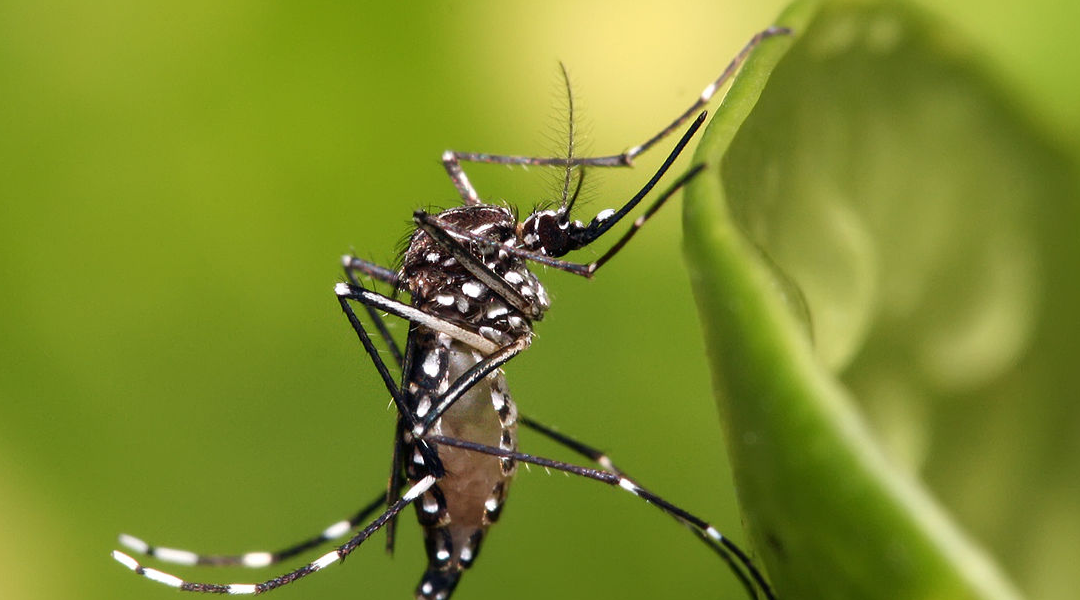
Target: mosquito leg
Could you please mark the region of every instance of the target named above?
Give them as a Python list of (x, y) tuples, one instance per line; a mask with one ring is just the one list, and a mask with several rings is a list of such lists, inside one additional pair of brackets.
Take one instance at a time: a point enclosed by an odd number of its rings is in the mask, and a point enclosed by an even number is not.
[[(386, 506), (390, 506), (399, 496), (401, 488), (404, 483), (404, 475), (402, 467), (402, 451), (404, 424), (404, 418), (400, 414), (396, 420), (390, 473), (386, 492), (383, 497)], [(394, 550), (397, 518), (396, 516), (385, 525), (386, 537), (385, 550), (392, 555)]]
[(510, 165), (541, 166), (574, 166), (627, 167), (632, 165), (633, 159), (646, 151), (677, 129), (705, 106), (739, 68), (756, 46), (766, 39), (774, 36), (791, 34), (791, 29), (776, 27), (771, 27), (754, 35), (743, 48), (731, 61), (715, 80), (711, 82), (685, 111), (669, 124), (647, 140), (619, 154), (599, 157), (536, 157), (465, 152), (449, 150), (442, 155), (443, 165), (466, 205), (475, 205), (480, 203), (479, 197), (461, 166), (461, 162)]
[[(400, 281), (396, 272), (380, 265), (350, 255), (342, 256), (343, 265), (346, 276), (355, 287), (363, 288), (356, 276), (358, 272), (390, 285), (398, 291)], [(373, 307), (365, 304), (365, 308), (380, 335), (398, 366), (403, 367), (403, 356), (401, 351), (386, 325), (385, 321), (380, 313)]]
[(346, 300), (354, 300), (439, 332), (444, 333), (453, 338), (477, 349), (486, 354), (492, 353), (498, 350), (499, 346), (477, 334), (447, 321), (431, 315), (414, 307), (356, 285), (340, 283), (335, 286), (335, 291), (347, 315), (355, 315), (348, 307)]
[(238, 555), (209, 555), (171, 548), (151, 545), (138, 538), (125, 534), (119, 535), (119, 542), (128, 549), (142, 555), (149, 556), (163, 562), (184, 565), (217, 566), (241, 566), (255, 568), (269, 566), (290, 558), (345, 535), (365, 520), (385, 502), (385, 494), (381, 493), (376, 499), (359, 510), (352, 518), (334, 523), (318, 535), (280, 550), (272, 552), (250, 552)]
[(629, 165), (635, 157), (646, 151), (665, 137), (669, 135), (684, 123), (694, 114), (702, 109), (736, 72), (756, 46), (766, 39), (779, 35), (788, 35), (792, 33), (791, 29), (780, 27), (769, 27), (753, 36), (730, 62), (716, 79), (705, 87), (697, 99), (679, 116), (666, 127), (645, 142), (628, 150), (617, 157), (623, 163)]
[(580, 466), (458, 439), (435, 435), (429, 435), (424, 438), (433, 443), (461, 448), (504, 458), (510, 458), (520, 461), (574, 474), (616, 486), (646, 501), (690, 528), (699, 538), (703, 540), (726, 561), (733, 573), (740, 579), (751, 598), (757, 597), (752, 584), (743, 571), (743, 567), (764, 593), (768, 600), (776, 600), (772, 590), (760, 572), (752, 563), (747, 554), (710, 524), (642, 487), (626, 476), (612, 472)]
[(476, 156), (468, 153), (461, 153), (451, 150), (446, 150), (442, 156), (442, 160), (444, 167), (463, 201), (465, 205), (472, 206), (481, 204), (478, 195), (461, 166), (460, 160), (472, 160), (472, 162), (487, 162), (480, 160), (473, 160), (469, 157)]
[[(350, 255), (346, 255), (341, 258), (347, 279), (357, 288), (362, 288), (356, 274), (360, 273), (391, 286), (396, 290), (400, 289), (400, 278), (395, 271), (372, 262)], [(401, 437), (403, 416), (399, 414), (395, 427), (395, 436), (393, 445), (390, 475), (384, 498), (386, 506), (390, 506), (399, 496), (404, 479), (401, 473)], [(396, 341), (391, 334), (381, 314), (372, 306), (364, 304), (366, 310), (398, 367), (404, 368), (404, 357)], [(384, 528), (386, 533), (386, 551), (392, 555), (395, 543), (396, 517), (388, 521)]]
[(615, 466), (606, 453), (559, 432), (550, 427), (523, 415), (519, 415), (519, 422), (525, 426), (564, 446), (599, 465), (605, 470), (619, 476), (625, 476), (624, 472)]
[(399, 287), (400, 280), (398, 274), (393, 270), (375, 263), (350, 255), (346, 255), (342, 257), (342, 263), (345, 271), (350, 280), (354, 278), (356, 273), (361, 273), (379, 281), (390, 285), (396, 289)]
[[(626, 480), (630, 481), (640, 489), (646, 491), (644, 487), (639, 484), (628, 474), (616, 466), (605, 452), (577, 440), (523, 415), (519, 415), (519, 423), (539, 433), (600, 465), (603, 469)], [(736, 571), (730, 555), (725, 547), (718, 544), (712, 536), (702, 536), (700, 530), (690, 527), (693, 532), (723, 558)], [(683, 519), (673, 513), (669, 513), (675, 520), (685, 523)], [(748, 585), (749, 581), (743, 577), (743, 584)], [(742, 575), (741, 570), (737, 570), (738, 574)]]
[[(407, 420), (410, 428), (417, 426), (417, 417), (405, 403), (404, 397), (374, 345), (366, 330), (349, 303), (349, 299), (358, 300), (366, 306), (377, 306), (393, 314), (407, 318), (413, 314), (419, 315), (429, 321), (436, 321), (444, 326), (460, 330), (492, 346), (494, 344), (479, 336), (454, 325), (440, 320), (414, 308), (358, 286), (343, 283), (339, 283), (335, 288), (342, 309), (383, 381), (386, 388), (390, 394), (401, 418)], [(440, 477), (443, 475), (443, 467), (435, 451), (427, 443), (422, 443), (418, 446), (430, 471)]]
[[(339, 290), (338, 299), (342, 309), (357, 335), (369, 357), (377, 370), (400, 413), (405, 414), (411, 414), (405, 405), (401, 392), (398, 386), (363, 325), (347, 301), (350, 296), (342, 295)], [(347, 284), (338, 284), (338, 287), (345, 286), (346, 290), (350, 289)]]
[(278, 577), (255, 584), (223, 584), (187, 582), (176, 576), (143, 566), (133, 558), (122, 552), (114, 550), (112, 554), (113, 558), (136, 573), (154, 581), (188, 592), (240, 594), (259, 594), (284, 586), (342, 560), (435, 483), (436, 477), (429, 475), (410, 488), (402, 498), (396, 502), (366, 527), (357, 533), (343, 545), (302, 567)]

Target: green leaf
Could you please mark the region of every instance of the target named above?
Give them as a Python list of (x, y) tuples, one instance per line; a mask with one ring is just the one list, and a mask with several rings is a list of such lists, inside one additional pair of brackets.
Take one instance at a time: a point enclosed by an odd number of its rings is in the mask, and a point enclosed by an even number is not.
[(1067, 368), (1067, 360), (1042, 361), (1062, 339), (1046, 324), (1076, 321), (1050, 312), (1065, 303), (1045, 300), (1051, 291), (1076, 300), (1076, 289), (1047, 276), (1056, 261), (1075, 261), (1076, 237), (1044, 215), (1061, 213), (1062, 198), (1074, 198), (1066, 167), (995, 88), (962, 42), (923, 15), (893, 4), (796, 2), (775, 23), (795, 30), (793, 37), (769, 39), (753, 52), (704, 135), (696, 159), (708, 167), (688, 188), (684, 216), (686, 252), (708, 349), (716, 394), (747, 528), (780, 598), (1017, 598), (1020, 594), (935, 497), (945, 495), (951, 508), (985, 509), (985, 516), (963, 514), (986, 536), (1018, 510), (1008, 490), (1031, 482), (996, 473), (1020, 448), (991, 449), (984, 439), (1031, 406)]

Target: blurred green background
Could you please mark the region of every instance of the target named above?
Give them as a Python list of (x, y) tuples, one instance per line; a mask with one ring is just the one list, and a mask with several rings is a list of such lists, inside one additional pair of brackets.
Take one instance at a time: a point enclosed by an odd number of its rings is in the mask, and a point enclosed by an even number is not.
[[(185, 549), (231, 552), (277, 548), (349, 514), (386, 481), (392, 417), (385, 394), (331, 294), (344, 252), (391, 264), (415, 207), (455, 205), (455, 193), (437, 160), (442, 149), (559, 154), (565, 132), (557, 60), (567, 63), (576, 89), (584, 151), (614, 153), (641, 141), (686, 106), (752, 33), (768, 24), (784, 3), (427, 3), (403, 9), (348, 3), (0, 3), (0, 312), (0, 557), (10, 573), (0, 585), (3, 598), (175, 597), (176, 592), (130, 575), (107, 557), (121, 531)], [(593, 282), (549, 272), (545, 279), (555, 303), (532, 349), (506, 369), (523, 411), (603, 448), (640, 480), (742, 540), (696, 320), (681, 260), (677, 211), (668, 209)], [(604, 486), (535, 470), (520, 473), (507, 512), (458, 592), (461, 598), (516, 597), (741, 597), (737, 584), (687, 533), (642, 504)], [(987, 53), (987, 63), (1051, 139), (1080, 157), (1080, 81), (1060, 66), (1079, 64), (1080, 46), (1071, 32), (1080, 10), (1061, 0), (1005, 8), (957, 0), (933, 8)], [(423, 567), (419, 535), (409, 514), (393, 560), (376, 545), (359, 550), (346, 564), (274, 594), (279, 598), (409, 597)], [(470, 176), (483, 195), (527, 209), (557, 192), (557, 177), (539, 170), (471, 167)], [(584, 214), (615, 205), (645, 179), (659, 157), (651, 156), (629, 172), (591, 173)], [(279, 573), (277, 568), (253, 573), (169, 569), (189, 579), (252, 581)], [(1029, 590), (1035, 576), (997, 548), (1001, 564)], [(570, 457), (526, 432), (524, 450)]]

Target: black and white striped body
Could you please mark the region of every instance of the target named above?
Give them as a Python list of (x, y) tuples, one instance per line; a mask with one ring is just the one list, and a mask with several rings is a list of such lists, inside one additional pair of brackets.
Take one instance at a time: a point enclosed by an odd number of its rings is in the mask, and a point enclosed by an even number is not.
[[(416, 503), (417, 518), (423, 528), (429, 566), (417, 589), (417, 598), (448, 598), (464, 569), (468, 568), (476, 557), (487, 528), (498, 519), (517, 463), (513, 460), (446, 446), (434, 449), (446, 472)], [(532, 335), (531, 320), (486, 286), (419, 228), (412, 238), (401, 268), (401, 284), (411, 295), (413, 307), (478, 334), (500, 346)], [(446, 392), (450, 385), (486, 356), (482, 351), (439, 331), (414, 323), (409, 332), (402, 389), (409, 409), (420, 419), (428, 415), (438, 397)], [(510, 451), (517, 451), (517, 410), (511, 398), (502, 371), (498, 369), (471, 387), (431, 426), (427, 433), (480, 443)], [(437, 215), (441, 220), (507, 245), (519, 245), (516, 221), (508, 209), (485, 205), (452, 208)], [(523, 297), (531, 298), (541, 313), (548, 306), (546, 292), (521, 259), (494, 247), (476, 247), (472, 250), (494, 274), (511, 284)], [(432, 473), (411, 431), (404, 434), (402, 455), (407, 479), (414, 484)]]

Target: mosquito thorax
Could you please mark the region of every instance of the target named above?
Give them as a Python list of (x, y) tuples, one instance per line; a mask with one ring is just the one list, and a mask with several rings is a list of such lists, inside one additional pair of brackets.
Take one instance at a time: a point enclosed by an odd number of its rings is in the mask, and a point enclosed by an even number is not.
[[(422, 230), (413, 233), (403, 259), (401, 274), (403, 284), (413, 298), (415, 306), (449, 321), (464, 326), (497, 343), (504, 344), (531, 331), (530, 319), (492, 291)], [(550, 305), (545, 289), (523, 260), (502, 247), (521, 247), (516, 218), (509, 208), (491, 205), (453, 207), (435, 215), (443, 222), (499, 243), (499, 247), (475, 243), (468, 246), (470, 252), (482, 260), (485, 266), (504, 280), (534, 306), (534, 314), (542, 314)]]

